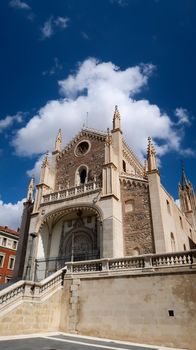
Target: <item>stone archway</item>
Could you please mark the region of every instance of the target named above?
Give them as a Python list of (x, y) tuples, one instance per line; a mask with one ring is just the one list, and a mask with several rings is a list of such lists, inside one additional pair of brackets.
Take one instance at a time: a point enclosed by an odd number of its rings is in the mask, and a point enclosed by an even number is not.
[[(37, 228), (39, 231), (35, 256), (36, 264), (36, 274), (38, 279), (43, 278), (38, 276), (39, 275), (45, 277), (64, 266), (65, 262), (73, 260), (77, 261), (99, 259), (102, 255), (102, 211), (95, 205), (84, 204), (83, 203), (75, 205), (62, 207), (51, 212), (45, 215)], [(39, 254), (41, 248), (43, 254)]]

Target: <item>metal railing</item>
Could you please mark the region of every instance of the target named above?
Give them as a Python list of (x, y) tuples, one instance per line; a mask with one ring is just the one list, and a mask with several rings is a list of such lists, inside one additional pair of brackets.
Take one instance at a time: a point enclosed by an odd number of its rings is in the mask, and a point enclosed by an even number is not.
[(35, 262), (35, 280), (38, 281), (42, 280), (65, 266), (66, 263), (73, 261), (82, 261), (95, 260), (100, 258), (100, 255), (99, 250), (94, 250), (90, 252), (81, 253), (80, 250), (78, 253), (75, 249), (74, 254), (74, 256), (69, 255), (62, 257), (53, 257), (45, 259), (36, 259)]

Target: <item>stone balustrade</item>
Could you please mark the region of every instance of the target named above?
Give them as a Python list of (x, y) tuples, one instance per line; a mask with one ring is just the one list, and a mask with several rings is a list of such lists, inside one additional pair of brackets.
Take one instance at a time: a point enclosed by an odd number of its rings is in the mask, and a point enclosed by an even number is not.
[(89, 182), (78, 186), (65, 189), (61, 190), (57, 192), (53, 192), (48, 194), (43, 195), (42, 203), (47, 204), (45, 203), (56, 201), (67, 199), (80, 195), (87, 192), (93, 192), (97, 190), (101, 189), (101, 184), (99, 181), (95, 181), (93, 182)]
[(150, 269), (155, 271), (158, 268), (174, 267), (189, 266), (196, 265), (196, 250), (190, 250), (192, 251), (187, 251), (171, 253), (159, 254), (149, 254), (141, 256), (133, 256), (115, 259), (111, 258), (106, 259), (92, 260), (76, 262), (70, 262), (66, 263), (67, 270), (67, 274), (78, 273), (97, 272), (106, 271), (110, 271), (135, 270), (146, 271), (146, 269)]
[(0, 292), (0, 310), (4, 309), (8, 306), (13, 304), (24, 298), (33, 299), (45, 296), (53, 291), (58, 289), (64, 282), (65, 273), (69, 279), (71, 274), (82, 274), (95, 273), (101, 274), (106, 272), (112, 275), (113, 273), (126, 271), (128, 273), (134, 271), (142, 274), (143, 273), (149, 271), (152, 273), (164, 268), (170, 268), (187, 267), (196, 268), (196, 250), (191, 250), (189, 251), (161, 254), (150, 254), (138, 256), (133, 256), (121, 258), (108, 258), (74, 262), (67, 262), (65, 267), (59, 270), (41, 282), (25, 281), (20, 281), (6, 288)]
[(15, 283), (12, 285), (4, 289), (0, 292), (0, 310), (2, 310), (14, 303), (16, 303), (22, 299), (26, 299), (33, 298), (33, 299), (42, 297), (43, 296), (45, 297), (46, 295), (51, 293), (51, 291), (58, 288), (62, 285), (64, 280), (65, 268), (64, 268), (60, 270), (59, 270), (50, 276), (45, 279), (41, 282), (36, 282), (23, 280)]

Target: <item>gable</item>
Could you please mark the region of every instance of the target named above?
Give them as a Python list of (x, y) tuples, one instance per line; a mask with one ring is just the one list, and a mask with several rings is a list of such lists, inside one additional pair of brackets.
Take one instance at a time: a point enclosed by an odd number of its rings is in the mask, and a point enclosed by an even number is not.
[(83, 169), (87, 172), (86, 176), (87, 176), (88, 181), (93, 181), (95, 178), (100, 179), (102, 174), (102, 167), (104, 163), (105, 134), (96, 132), (87, 129), (83, 129), (65, 148), (57, 158), (56, 175), (56, 182), (55, 189), (57, 190), (62, 189), (68, 187), (74, 187), (79, 184), (77, 177), (77, 172)]

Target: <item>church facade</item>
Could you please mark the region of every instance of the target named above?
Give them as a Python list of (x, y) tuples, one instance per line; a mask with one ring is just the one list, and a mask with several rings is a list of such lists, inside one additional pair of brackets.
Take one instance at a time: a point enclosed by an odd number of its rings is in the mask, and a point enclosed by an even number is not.
[(195, 247), (196, 237), (196, 199), (192, 185), (187, 180), (183, 169), (182, 182), (179, 186), (179, 194), (181, 206), (180, 210), (169, 193), (162, 186), (156, 160), (156, 154), (150, 138), (148, 140), (147, 163), (143, 166), (123, 138), (120, 114), (116, 106), (113, 118), (113, 128), (105, 133), (84, 127), (73, 140), (63, 149), (61, 148), (62, 142), (61, 131), (59, 130), (51, 158), (46, 154), (41, 169), (40, 181), (36, 186), (35, 200), (33, 199), (34, 179), (30, 181), (22, 219), (21, 230), (21, 235), (16, 263), (15, 276), (33, 279), (41, 279), (63, 266), (66, 261), (123, 257), (128, 256), (189, 250)]

